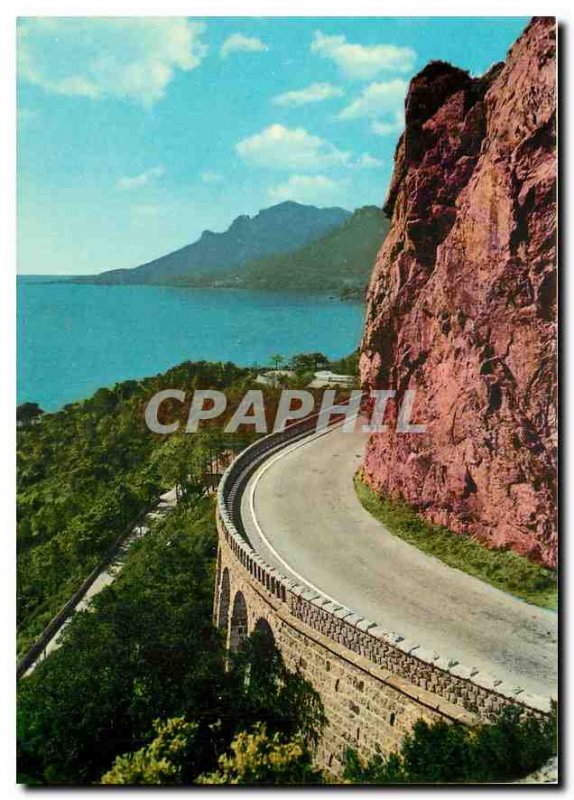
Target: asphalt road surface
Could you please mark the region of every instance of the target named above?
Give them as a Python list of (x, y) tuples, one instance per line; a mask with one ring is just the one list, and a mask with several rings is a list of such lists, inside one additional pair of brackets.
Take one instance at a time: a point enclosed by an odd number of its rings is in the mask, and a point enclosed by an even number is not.
[(557, 614), (528, 604), (458, 570), (449, 567), (389, 533), (385, 527), (362, 508), (354, 490), (353, 475), (361, 463), (367, 435), (345, 432), (338, 427), (306, 438), (272, 456), (254, 472), (242, 497), (242, 517), (248, 538), (260, 555), (283, 574), (323, 593), (340, 604), (427, 649), (476, 668), (525, 691), (547, 698), (557, 696)]

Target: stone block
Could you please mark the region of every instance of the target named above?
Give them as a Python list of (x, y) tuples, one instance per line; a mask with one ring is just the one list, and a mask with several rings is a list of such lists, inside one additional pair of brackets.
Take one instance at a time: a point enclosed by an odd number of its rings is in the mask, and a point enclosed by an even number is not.
[(356, 626), (359, 630), (367, 632), (372, 628), (376, 627), (376, 623), (368, 619), (364, 619), (358, 622)]
[(488, 673), (480, 671), (472, 677), (472, 681), (474, 684), (488, 691), (497, 691), (497, 687), (501, 685), (501, 681)]
[(414, 654), (416, 658), (428, 664), (434, 663), (438, 660), (440, 656), (436, 651), (432, 651), (421, 647), (419, 647)]
[(352, 615), (353, 612), (349, 609), (345, 607), (340, 607), (334, 612), (334, 616), (338, 619), (342, 620), (347, 618)]
[(457, 677), (461, 678), (465, 680), (469, 680), (475, 675), (479, 672), (477, 668), (472, 667), (468, 667), (461, 664), (457, 664), (449, 669), (450, 674)]
[[(384, 634), (383, 638), (386, 642), (394, 647), (397, 647), (399, 643), (403, 641), (404, 637), (393, 631)], [(371, 630), (371, 635), (373, 632)]]
[(454, 659), (443, 656), (441, 656), (434, 662), (434, 666), (441, 670), (448, 672), (459, 663)]
[(400, 651), (407, 654), (411, 654), (411, 653), (419, 648), (419, 645), (416, 643), (406, 639), (403, 639), (397, 643), (396, 646)]

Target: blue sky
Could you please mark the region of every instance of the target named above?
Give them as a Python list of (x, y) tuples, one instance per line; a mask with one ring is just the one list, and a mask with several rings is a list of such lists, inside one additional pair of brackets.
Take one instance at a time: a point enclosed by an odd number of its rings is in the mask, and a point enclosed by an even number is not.
[(445, 59), (478, 75), (502, 58), (525, 26), (528, 18), (214, 18), (202, 20), (178, 18), (27, 18), (19, 20), (18, 152), (19, 272), (31, 274), (83, 274), (136, 265), (193, 241), (205, 229), (224, 230), (237, 214), (250, 214), (284, 199), (353, 209), (366, 204), (382, 204), (392, 169), (393, 154), (400, 127), (404, 95), (409, 79), (431, 59)]

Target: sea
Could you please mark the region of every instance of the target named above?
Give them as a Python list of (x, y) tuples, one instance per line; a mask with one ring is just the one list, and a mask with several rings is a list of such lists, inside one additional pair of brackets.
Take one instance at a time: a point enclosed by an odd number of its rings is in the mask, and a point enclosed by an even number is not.
[(27, 276), (17, 278), (18, 325), (17, 390), (19, 404), (26, 401), (37, 402), (44, 411), (55, 411), (68, 403), (84, 399), (103, 386), (111, 387), (117, 382), (154, 375), (187, 360), (232, 361), (241, 366), (268, 366), (272, 355), (279, 354), (286, 359), (297, 353), (320, 352), (333, 359), (348, 355), (358, 346), (363, 326), (364, 307), (361, 302), (339, 300), (336, 296), (226, 289), (198, 289), (145, 286), (110, 286), (75, 284), (59, 276)]

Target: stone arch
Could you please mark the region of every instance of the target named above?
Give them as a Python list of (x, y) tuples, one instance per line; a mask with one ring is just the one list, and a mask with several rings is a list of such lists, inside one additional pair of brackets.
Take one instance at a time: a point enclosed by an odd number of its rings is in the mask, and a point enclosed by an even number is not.
[(256, 650), (259, 654), (259, 658), (266, 662), (271, 658), (276, 649), (276, 643), (274, 634), (271, 626), (268, 620), (264, 617), (258, 617), (251, 632)]
[(229, 569), (225, 567), (222, 574), (219, 592), (219, 605), (217, 622), (217, 626), (222, 629), (227, 629), (228, 625), (230, 598), (230, 584)]
[(243, 592), (239, 591), (235, 595), (233, 605), (231, 619), (229, 627), (229, 649), (235, 653), (239, 650), (247, 638), (248, 634), (248, 619), (247, 608)]
[(259, 617), (256, 622), (253, 629), (253, 633), (259, 633), (263, 636), (268, 640), (270, 644), (275, 645), (275, 639), (273, 631), (267, 619), (263, 617)]

